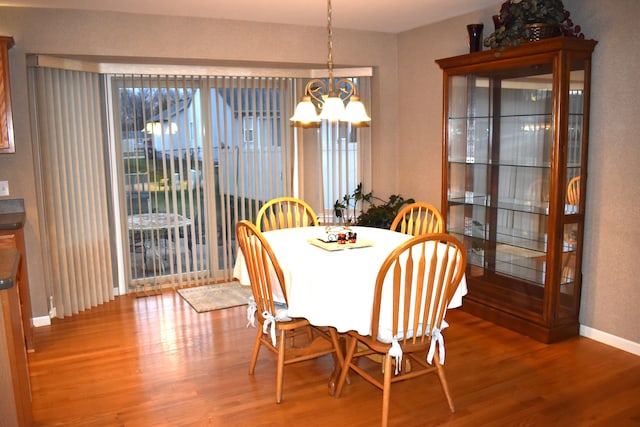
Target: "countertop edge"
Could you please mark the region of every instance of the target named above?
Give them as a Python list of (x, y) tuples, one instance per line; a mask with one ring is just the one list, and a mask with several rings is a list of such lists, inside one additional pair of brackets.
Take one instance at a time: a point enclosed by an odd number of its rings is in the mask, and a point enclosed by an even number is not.
[(25, 213), (0, 213), (0, 231), (18, 230), (24, 227), (25, 223), (26, 217)]

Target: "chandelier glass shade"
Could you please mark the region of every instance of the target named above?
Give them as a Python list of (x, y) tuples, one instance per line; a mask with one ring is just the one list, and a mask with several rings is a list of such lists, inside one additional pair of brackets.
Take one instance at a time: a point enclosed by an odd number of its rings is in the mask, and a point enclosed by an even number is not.
[(348, 122), (357, 127), (368, 126), (371, 119), (368, 115), (364, 106), (357, 93), (356, 86), (352, 80), (346, 78), (334, 79), (333, 70), (332, 41), (333, 37), (331, 0), (327, 1), (328, 38), (328, 79), (311, 79), (305, 87), (305, 92), (296, 107), (294, 114), (290, 119), (292, 126), (307, 128), (312, 127), (319, 127), (322, 120), (333, 122)]

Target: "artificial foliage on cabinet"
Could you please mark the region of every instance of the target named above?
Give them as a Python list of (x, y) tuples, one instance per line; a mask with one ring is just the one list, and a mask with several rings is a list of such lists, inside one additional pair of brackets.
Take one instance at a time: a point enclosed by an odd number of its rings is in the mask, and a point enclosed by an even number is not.
[(558, 37), (506, 49), (485, 51), (437, 60), (443, 71), (443, 170), (442, 207), (448, 230), (465, 242), (468, 254), (467, 280), (469, 291), (462, 309), (545, 342), (553, 342), (577, 335), (581, 280), (581, 263), (587, 171), (589, 96), (592, 52), (596, 41)]

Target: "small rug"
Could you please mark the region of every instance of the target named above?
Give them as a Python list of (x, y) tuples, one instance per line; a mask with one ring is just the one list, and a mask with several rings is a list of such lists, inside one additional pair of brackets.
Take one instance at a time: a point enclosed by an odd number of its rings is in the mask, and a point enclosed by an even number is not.
[(196, 312), (200, 313), (243, 305), (247, 304), (251, 294), (251, 287), (241, 285), (237, 282), (231, 282), (188, 288), (178, 289), (177, 292)]

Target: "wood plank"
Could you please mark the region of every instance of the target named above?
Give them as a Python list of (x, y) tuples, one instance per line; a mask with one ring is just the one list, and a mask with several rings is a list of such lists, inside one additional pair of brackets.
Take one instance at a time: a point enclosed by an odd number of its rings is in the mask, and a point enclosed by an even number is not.
[[(247, 326), (245, 306), (198, 314), (172, 290), (159, 295), (142, 298), (126, 296), (67, 319), (54, 319), (52, 326), (36, 328), (37, 352), (29, 354), (33, 395), (34, 426), (99, 426), (112, 425), (145, 426), (207, 425), (260, 426), (304, 425), (309, 426), (371, 426), (380, 423), (382, 393), (353, 373), (340, 399), (328, 396), (327, 383), (333, 369), (332, 357), (286, 366), (285, 371), (283, 402), (279, 405), (274, 403), (276, 355), (266, 351), (261, 352), (254, 377), (247, 374), (255, 330)], [(444, 332), (446, 347), (445, 369), (457, 412), (450, 413), (436, 376), (395, 384), (391, 394), (390, 426), (442, 425), (451, 426), (567, 425), (639, 425), (640, 418), (640, 357), (582, 337), (550, 345), (541, 343), (458, 310), (452, 310), (446, 315), (451, 326)]]

